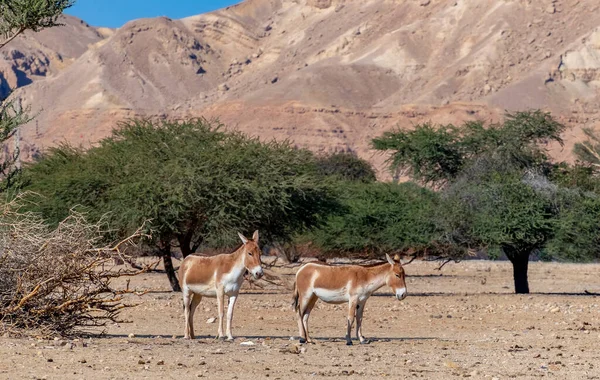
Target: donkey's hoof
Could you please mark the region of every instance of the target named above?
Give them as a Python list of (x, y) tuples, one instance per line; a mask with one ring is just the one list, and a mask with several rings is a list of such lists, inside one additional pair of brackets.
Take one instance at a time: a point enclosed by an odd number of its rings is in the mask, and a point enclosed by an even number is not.
[(361, 343), (359, 344), (366, 345), (371, 343), (371, 340), (367, 339), (365, 339), (359, 342)]
[(234, 342), (234, 338), (232, 337), (227, 337), (226, 340), (228, 342)]
[(346, 344), (348, 346), (352, 346), (353, 344), (353, 342), (351, 341), (347, 341)]
[(304, 344), (307, 343), (307, 340), (303, 338), (300, 338), (299, 341), (300, 344)]

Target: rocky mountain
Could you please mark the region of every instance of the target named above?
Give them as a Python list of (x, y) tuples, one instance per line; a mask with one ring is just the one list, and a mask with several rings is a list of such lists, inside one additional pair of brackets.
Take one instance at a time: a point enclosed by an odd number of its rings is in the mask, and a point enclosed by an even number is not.
[(27, 32), (9, 44), (0, 51), (0, 98), (6, 97), (11, 89), (27, 86), (35, 81), (57, 74), (63, 69), (67, 67), (89, 49), (90, 46), (104, 39), (105, 35), (96, 29), (91, 27), (84, 22), (74, 17), (65, 16), (61, 21), (63, 27), (49, 29), (39, 33)]
[(393, 127), (405, 128), (422, 121), (454, 123), (470, 119), (498, 120), (506, 110), (546, 108), (572, 127), (565, 135), (566, 147), (551, 147), (557, 159), (570, 159), (572, 144), (582, 138), (581, 127), (594, 127), (600, 119), (600, 4), (595, 0), (247, 0), (237, 6), (180, 20), (163, 18), (134, 20), (116, 31), (100, 31), (68, 17), (67, 26), (26, 36), (1, 54), (16, 74), (7, 82), (21, 86), (18, 94), (39, 113), (36, 121), (23, 128), (21, 136), (30, 153), (65, 140), (86, 146), (109, 134), (119, 120), (138, 115), (174, 117), (193, 116), (217, 117), (229, 126), (263, 138), (287, 139), (316, 151), (354, 150), (380, 167), (384, 157), (369, 150), (370, 139)]

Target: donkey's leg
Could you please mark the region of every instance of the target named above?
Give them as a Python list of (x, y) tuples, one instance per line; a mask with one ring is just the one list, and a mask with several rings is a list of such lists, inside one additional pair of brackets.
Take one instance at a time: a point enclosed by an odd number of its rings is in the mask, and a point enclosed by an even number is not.
[(314, 343), (314, 341), (310, 338), (309, 333), (308, 325), (308, 321), (310, 314), (316, 303), (318, 299), (317, 295), (312, 295), (312, 296), (308, 302), (305, 310), (302, 317), (302, 321), (304, 326), (304, 330), (306, 335), (305, 337), (307, 343)]
[(190, 316), (190, 312), (192, 299), (193, 295), (188, 288), (184, 285), (183, 290), (182, 288), (183, 298), (184, 316), (185, 320), (184, 337), (186, 339), (191, 339), (192, 337), (191, 330), (193, 329), (189, 326), (194, 323)]
[(299, 331), (299, 339), (300, 343), (305, 343), (306, 341), (306, 333), (305, 331), (303, 322), (302, 301), (298, 301), (301, 303), (298, 306), (297, 315), (297, 319)]
[(218, 316), (218, 339), (224, 338), (223, 329), (224, 306), (224, 293), (223, 288), (217, 288), (217, 292)]
[(237, 299), (237, 294), (236, 294), (229, 297), (229, 303), (227, 313), (227, 328), (226, 332), (228, 341), (229, 340), (233, 340), (234, 339), (231, 332), (231, 326), (235, 304)]
[(304, 325), (303, 320), (304, 314), (307, 307), (313, 295), (306, 294), (300, 293), (298, 299), (297, 321), (298, 321), (300, 343), (305, 343), (308, 339), (307, 332)]
[(191, 297), (190, 309), (189, 314), (190, 335), (191, 339), (195, 339), (194, 328), (194, 322), (193, 324), (195, 310), (196, 310), (202, 298), (202, 296), (198, 294), (192, 294)]
[(370, 342), (362, 336), (362, 327), (363, 315), (366, 302), (367, 301), (360, 303), (357, 306), (356, 318), (357, 322), (356, 331), (357, 337), (359, 340), (361, 344), (366, 344)]
[(357, 305), (357, 300), (353, 299), (350, 299), (349, 304), (347, 321), (347, 325), (346, 344), (348, 345), (352, 345), (351, 334), (352, 326), (354, 323)]

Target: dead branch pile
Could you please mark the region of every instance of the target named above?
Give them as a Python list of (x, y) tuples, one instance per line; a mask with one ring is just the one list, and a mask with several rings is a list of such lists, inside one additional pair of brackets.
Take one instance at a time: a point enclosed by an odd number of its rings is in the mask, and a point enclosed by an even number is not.
[(32, 213), (21, 212), (21, 201), (17, 200), (0, 206), (0, 328), (3, 332), (34, 333), (41, 335), (76, 335), (87, 331), (91, 328), (103, 326), (110, 321), (117, 321), (118, 314), (125, 307), (130, 306), (123, 303), (123, 296), (131, 290), (115, 290), (110, 283), (115, 277), (136, 275), (144, 270), (116, 270), (113, 266), (116, 257), (124, 258), (127, 248), (142, 235), (140, 231), (111, 247), (96, 248), (104, 232), (102, 223), (94, 224), (87, 221), (84, 215), (74, 212), (54, 229), (49, 228), (41, 217)]

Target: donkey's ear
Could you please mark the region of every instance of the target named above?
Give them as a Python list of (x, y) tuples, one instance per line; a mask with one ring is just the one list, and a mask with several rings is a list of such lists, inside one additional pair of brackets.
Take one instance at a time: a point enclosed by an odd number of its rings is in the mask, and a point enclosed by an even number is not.
[(399, 255), (397, 254), (396, 254), (393, 259), (395, 261), (393, 262), (400, 263), (401, 263), (401, 259)]
[(239, 236), (243, 243), (244, 244), (245, 244), (249, 241), (248, 240), (245, 236), (238, 232), (238, 236)]
[(395, 263), (393, 259), (386, 253), (386, 258), (388, 262), (392, 265), (395, 265)]
[(257, 229), (253, 234), (253, 237), (252, 238), (255, 243), (258, 243), (259, 237), (259, 233)]

